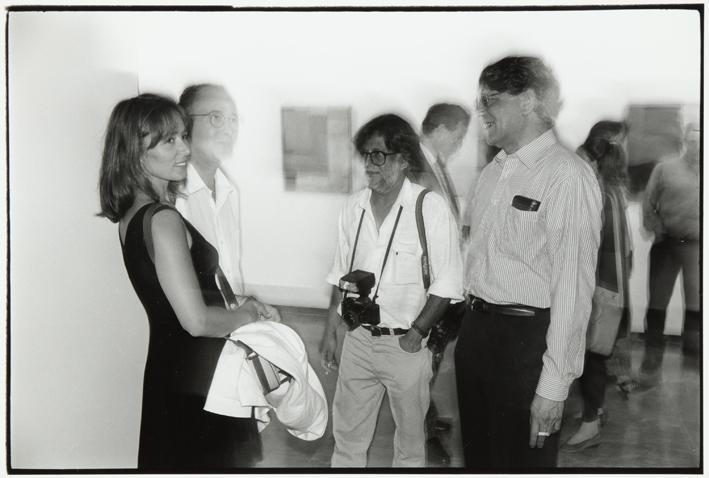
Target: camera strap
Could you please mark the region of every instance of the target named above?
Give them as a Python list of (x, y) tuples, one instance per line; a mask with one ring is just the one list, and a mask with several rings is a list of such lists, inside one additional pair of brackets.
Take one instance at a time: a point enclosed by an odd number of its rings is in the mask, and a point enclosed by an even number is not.
[[(384, 267), (385, 267), (393, 240), (398, 224), (403, 208), (404, 207), (400, 205), (396, 218), (389, 241), (387, 247), (384, 258), (380, 274), (380, 280), (377, 281), (377, 285), (373, 299), (376, 303), (376, 299), (378, 296), (378, 292), (380, 281), (383, 276)], [(357, 246), (363, 220), (366, 211), (363, 209), (358, 226), (351, 258), (349, 272), (352, 272), (353, 265)], [(345, 291), (344, 296), (346, 299), (347, 295), (347, 291)]]
[[(350, 263), (349, 272), (352, 272), (355, 255), (359, 237), (363, 220), (365, 214), (365, 210), (363, 208), (360, 218), (357, 230), (354, 244)], [(347, 289), (344, 292), (344, 298), (347, 298)]]
[(358, 226), (354, 244), (351, 260), (349, 270), (349, 272), (352, 272), (355, 255), (356, 250), (360, 233), (363, 220), (365, 214), (365, 210), (363, 208), (362, 212)]
[(381, 280), (383, 277), (383, 273), (389, 254), (390, 250), (393, 240), (398, 224), (403, 208), (403, 206), (400, 206), (397, 215), (387, 247), (384, 258), (379, 278), (373, 299), (372, 299), (375, 303), (378, 296), (378, 291)]

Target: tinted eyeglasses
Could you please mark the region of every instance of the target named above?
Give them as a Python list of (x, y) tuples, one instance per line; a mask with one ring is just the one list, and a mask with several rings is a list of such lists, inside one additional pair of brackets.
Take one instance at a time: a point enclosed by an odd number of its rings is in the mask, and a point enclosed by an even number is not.
[(389, 153), (377, 150), (371, 151), (364, 151), (360, 153), (365, 163), (369, 160), (376, 166), (383, 166), (386, 162), (388, 157), (398, 154), (397, 152)]
[(477, 110), (487, 109), (498, 101), (498, 97), (501, 93), (497, 92), (499, 93), (480, 94), (476, 100), (475, 105)]
[(238, 125), (238, 116), (226, 116), (223, 112), (217, 111), (213, 111), (203, 114), (190, 114), (189, 117), (202, 117), (207, 116), (211, 125), (216, 128), (222, 128), (228, 119), (231, 128), (236, 128)]

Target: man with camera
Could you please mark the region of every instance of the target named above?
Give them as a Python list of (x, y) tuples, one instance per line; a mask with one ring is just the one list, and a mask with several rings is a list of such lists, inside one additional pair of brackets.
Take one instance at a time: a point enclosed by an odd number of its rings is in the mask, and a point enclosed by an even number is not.
[[(416, 203), (423, 188), (409, 181), (407, 174), (413, 166), (418, 168), (424, 161), (417, 136), (409, 124), (397, 115), (389, 114), (376, 117), (363, 126), (355, 136), (355, 146), (364, 161), (369, 186), (347, 198), (340, 215), (335, 261), (326, 281), (333, 285), (328, 321), (321, 344), (321, 359), (325, 368), (336, 368), (337, 329), (341, 316), (348, 327), (339, 363), (339, 373), (333, 405), (333, 431), (335, 446), (332, 461), (333, 467), (365, 467), (383, 396), (387, 392), (395, 424), (393, 467), (421, 467), (426, 465), (424, 420), (430, 401), (431, 353), (425, 346), (425, 338), (450, 302), (462, 300), (462, 270), (456, 222), (443, 198), (432, 191), (423, 198), (421, 209), (429, 262), (422, 262), (423, 248), (416, 217)], [(423, 267), (428, 267), (430, 282), (428, 289), (424, 286)]]

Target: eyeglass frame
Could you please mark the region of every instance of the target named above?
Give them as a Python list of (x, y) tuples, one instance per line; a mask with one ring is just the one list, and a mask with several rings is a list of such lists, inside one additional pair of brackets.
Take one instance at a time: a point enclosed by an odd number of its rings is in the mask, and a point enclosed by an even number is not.
[[(228, 116), (224, 113), (220, 111), (216, 110), (207, 113), (199, 114), (188, 114), (189, 117), (201, 117), (208, 116), (210, 125), (216, 128), (222, 128), (226, 123), (227, 119), (230, 121), (232, 129), (238, 126), (238, 116)], [(223, 118), (220, 122), (219, 117)]]
[[(476, 98), (475, 103), (476, 110), (488, 109), (489, 107), (497, 102), (497, 97), (501, 95), (504, 92), (495, 92), (497, 93), (481, 94)], [(494, 98), (494, 101), (489, 101)]]
[[(389, 156), (392, 156), (400, 153), (396, 152), (386, 152), (378, 150), (374, 150), (372, 151), (364, 151), (360, 152), (365, 164), (368, 160), (372, 162), (373, 165), (380, 167), (385, 165), (387, 161)], [(374, 160), (373, 154), (378, 154), (383, 155), (383, 160), (379, 162)]]

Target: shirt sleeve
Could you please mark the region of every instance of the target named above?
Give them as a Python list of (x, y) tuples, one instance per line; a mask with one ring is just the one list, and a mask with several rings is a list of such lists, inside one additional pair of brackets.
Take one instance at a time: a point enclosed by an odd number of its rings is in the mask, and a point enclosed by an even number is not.
[(349, 249), (346, 226), (346, 221), (348, 202), (346, 202), (341, 211), (338, 220), (337, 246), (336, 247), (335, 254), (332, 266), (326, 278), (326, 282), (335, 286), (339, 286), (339, 279), (348, 272), (349, 261), (348, 261)]
[(660, 219), (656, 210), (656, 206), (658, 199), (660, 187), (662, 171), (662, 164), (657, 164), (653, 169), (645, 189), (645, 193), (642, 205), (643, 221), (643, 226), (647, 231), (656, 232), (660, 225)]
[(549, 204), (546, 216), (548, 238), (547, 251), (551, 260), (550, 309), (550, 323), (547, 333), (547, 348), (543, 357), (543, 367), (536, 391), (538, 395), (548, 399), (562, 401), (567, 398), (569, 388), (574, 379), (582, 374), (586, 332), (591, 309), (591, 302), (595, 285), (595, 272), (600, 238), (602, 202), (600, 189), (595, 178), (578, 175), (564, 179), (550, 195)]
[(431, 268), (431, 282), (428, 293), (443, 298), (450, 298), (453, 303), (463, 300), (462, 289), (462, 265), (457, 224), (443, 198), (432, 192), (427, 195), (423, 202), (423, 212), (428, 247), (428, 251)]

